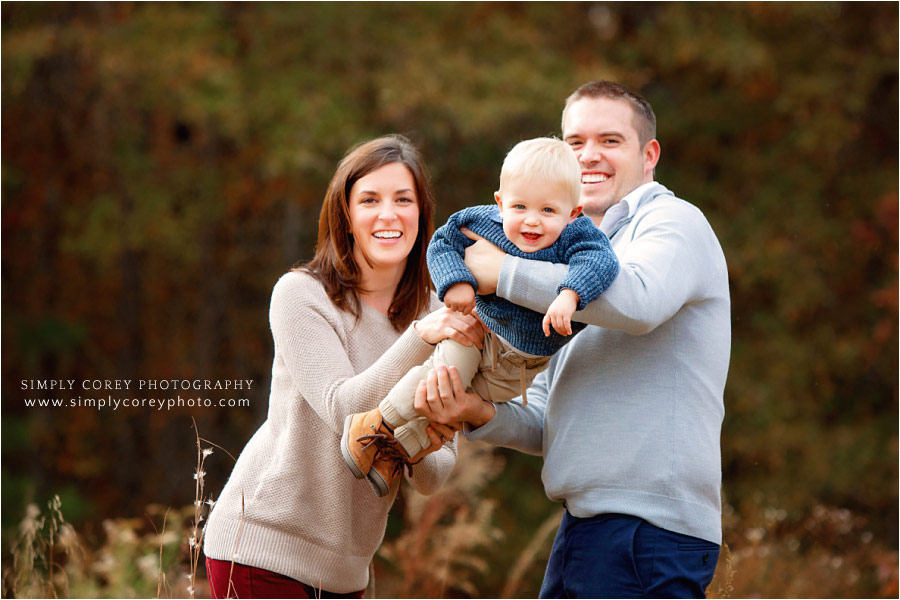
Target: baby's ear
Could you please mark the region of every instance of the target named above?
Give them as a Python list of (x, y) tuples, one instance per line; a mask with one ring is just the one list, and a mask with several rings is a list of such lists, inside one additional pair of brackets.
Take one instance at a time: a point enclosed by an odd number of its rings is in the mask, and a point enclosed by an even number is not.
[(570, 222), (572, 221), (580, 215), (583, 209), (582, 205), (578, 205), (571, 211), (570, 216)]
[(502, 201), (499, 190), (494, 192), (494, 196), (495, 200), (501, 211), (502, 211)]

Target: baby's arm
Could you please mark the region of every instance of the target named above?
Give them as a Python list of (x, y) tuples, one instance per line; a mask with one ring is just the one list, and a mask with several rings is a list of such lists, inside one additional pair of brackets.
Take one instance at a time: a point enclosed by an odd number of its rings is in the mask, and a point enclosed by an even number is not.
[(563, 262), (569, 264), (569, 272), (557, 288), (558, 294), (549, 307), (542, 323), (544, 334), (549, 337), (551, 324), (560, 335), (573, 335), (571, 323), (573, 313), (596, 299), (610, 284), (617, 274), (619, 265), (608, 239), (589, 219), (581, 218), (572, 223), (564, 230), (562, 242), (565, 248)]
[(448, 219), (447, 223), (435, 232), (429, 244), (426, 255), (429, 271), (435, 286), (436, 293), (442, 302), (446, 302), (445, 296), (453, 286), (466, 282), (474, 291), (476, 283), (474, 278), (466, 266), (463, 259), (466, 246), (473, 243), (459, 231), (461, 213), (456, 213)]
[(571, 318), (577, 307), (579, 302), (579, 296), (574, 290), (566, 288), (561, 290), (556, 299), (551, 303), (545, 316), (542, 322), (542, 326), (545, 336), (549, 337), (550, 333), (550, 324), (561, 335), (572, 335)]
[(566, 249), (561, 261), (569, 265), (569, 272), (557, 288), (557, 293), (561, 293), (564, 289), (570, 289), (576, 292), (578, 297), (577, 310), (582, 310), (601, 295), (617, 276), (619, 268), (618, 260), (606, 235), (594, 226), (590, 219), (582, 217), (577, 219), (564, 230)]
[(461, 312), (467, 315), (470, 314), (475, 307), (475, 291), (472, 285), (467, 282), (459, 282), (450, 286), (444, 294), (443, 300), (445, 304), (449, 309)]

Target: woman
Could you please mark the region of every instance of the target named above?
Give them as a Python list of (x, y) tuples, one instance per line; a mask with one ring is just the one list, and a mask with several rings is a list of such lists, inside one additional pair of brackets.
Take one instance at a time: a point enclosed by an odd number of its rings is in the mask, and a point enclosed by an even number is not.
[[(399, 487), (399, 477), (393, 476), (387, 497), (375, 498), (365, 480), (355, 479), (342, 460), (339, 441), (346, 415), (373, 409), (408, 369), (426, 359), (440, 339), (452, 338), (466, 344), (481, 344), (480, 332), (473, 319), (443, 308), (414, 320), (440, 305), (430, 288), (424, 254), (433, 229), (433, 202), (419, 154), (402, 136), (386, 136), (356, 147), (342, 160), (328, 188), (320, 217), (316, 254), (311, 262), (282, 276), (271, 295), (270, 320), (275, 349), (268, 418), (248, 442), (210, 516), (205, 536), (207, 571), (213, 597), (361, 597), (368, 580), (368, 566), (384, 535), (388, 511)], [(427, 495), (440, 486), (455, 464), (456, 450), (451, 430), (439, 425), (427, 432), (432, 443), (407, 478), (415, 489)]]

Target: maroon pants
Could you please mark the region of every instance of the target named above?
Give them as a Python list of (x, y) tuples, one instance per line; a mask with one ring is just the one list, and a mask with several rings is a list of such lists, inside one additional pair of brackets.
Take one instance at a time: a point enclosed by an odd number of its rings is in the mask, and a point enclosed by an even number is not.
[(325, 598), (362, 598), (364, 590), (345, 594), (337, 594), (318, 589), (283, 575), (264, 569), (234, 563), (218, 560), (206, 557), (207, 578), (210, 585), (210, 594), (213, 599), (228, 598), (237, 598), (243, 600), (254, 598), (288, 599)]

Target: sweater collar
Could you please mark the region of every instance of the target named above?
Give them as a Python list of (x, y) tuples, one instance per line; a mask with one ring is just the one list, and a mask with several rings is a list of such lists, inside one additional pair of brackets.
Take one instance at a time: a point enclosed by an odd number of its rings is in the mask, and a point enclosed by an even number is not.
[(636, 188), (624, 196), (619, 202), (608, 209), (598, 228), (611, 238), (623, 226), (632, 220), (639, 206), (649, 199), (661, 193), (668, 193), (665, 187), (655, 181), (651, 181)]

